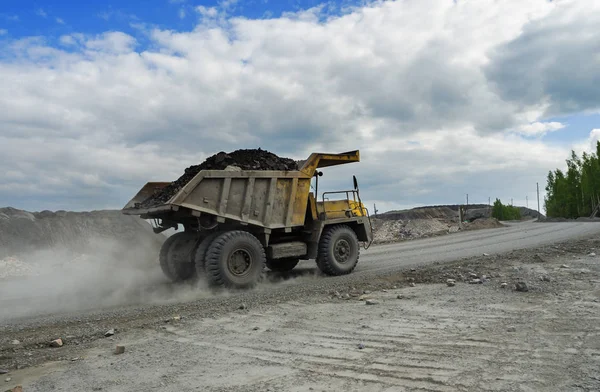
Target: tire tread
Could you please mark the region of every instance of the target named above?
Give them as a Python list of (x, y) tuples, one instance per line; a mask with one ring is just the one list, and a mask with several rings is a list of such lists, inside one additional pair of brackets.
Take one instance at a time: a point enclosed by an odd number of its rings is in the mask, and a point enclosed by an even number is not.
[[(173, 242), (169, 248), (169, 252), (167, 254), (166, 263), (172, 276), (171, 280), (175, 282), (180, 282), (185, 280), (194, 278), (196, 273), (191, 257), (190, 257), (189, 262), (190, 266), (186, 269), (182, 269), (179, 264), (187, 262), (184, 260), (180, 260), (181, 254), (171, 254), (172, 247), (177, 245), (177, 241), (182, 241), (191, 240), (197, 234), (186, 232), (182, 232), (173, 234), (171, 237), (178, 236)], [(190, 251), (190, 256), (195, 246)]]
[(197, 276), (200, 276), (206, 272), (206, 258), (208, 254), (208, 251), (211, 245), (218, 236), (222, 234), (222, 232), (215, 232), (210, 234), (201, 241), (196, 249), (194, 257), (194, 262)]
[[(223, 250), (228, 242), (237, 237), (245, 237), (256, 244), (258, 249), (260, 249), (260, 258), (262, 259), (261, 276), (264, 271), (266, 257), (264, 249), (256, 237), (249, 232), (238, 230), (234, 230), (223, 233), (216, 237), (208, 248), (205, 259), (205, 267), (209, 282), (210, 283), (215, 286), (233, 287), (233, 285), (224, 278), (221, 269), (220, 260)], [(244, 288), (254, 287), (255, 283), (246, 284)]]
[(178, 238), (176, 233), (167, 238), (163, 243), (160, 250), (159, 255), (159, 263), (163, 273), (167, 278), (173, 281), (175, 280), (174, 275), (171, 271), (169, 264), (169, 252), (170, 248), (173, 244)]
[[(336, 276), (350, 274), (355, 269), (360, 257), (360, 248), (358, 244), (358, 239), (355, 232), (347, 225), (336, 225), (325, 228), (325, 232), (323, 233), (319, 242), (318, 256), (316, 262), (319, 269), (327, 275)], [(340, 231), (345, 231), (350, 234), (356, 247), (357, 256), (356, 261), (352, 267), (348, 270), (343, 271), (338, 268), (333, 261), (329, 259), (329, 250), (331, 249), (333, 237)]]

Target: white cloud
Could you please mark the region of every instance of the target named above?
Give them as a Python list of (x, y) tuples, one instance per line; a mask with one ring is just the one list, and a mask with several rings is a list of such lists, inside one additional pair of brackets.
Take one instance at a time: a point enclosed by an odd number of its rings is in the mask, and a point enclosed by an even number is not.
[(106, 21), (109, 21), (112, 17), (115, 14), (111, 11), (104, 11), (99, 13), (98, 12), (97, 16), (102, 19)]
[(137, 41), (131, 36), (121, 32), (109, 32), (88, 40), (85, 42), (85, 46), (89, 49), (100, 52), (103, 55), (110, 53), (114, 53), (114, 54), (131, 52)]
[(19, 16), (14, 14), (10, 14), (0, 13), (0, 18), (4, 19), (4, 20), (12, 22), (16, 22), (20, 21), (20, 17)]
[[(573, 148), (580, 156), (582, 152), (591, 153), (597, 153), (597, 147), (596, 149), (597, 144), (600, 140), (600, 129), (592, 129), (589, 134), (587, 138), (578, 142), (574, 144)], [(564, 166), (564, 163), (560, 166)]]
[(40, 16), (44, 18), (47, 18), (47, 12), (42, 9), (43, 8), (38, 8), (36, 11), (36, 15)]
[(6, 35), (8, 34), (8, 30), (4, 29), (0, 29), (0, 36)]
[(184, 8), (180, 8), (178, 14), (178, 15), (180, 19), (184, 19), (186, 16), (186, 12)]
[(596, 151), (596, 146), (597, 144), (600, 140), (600, 129), (593, 129), (590, 133), (589, 137), (590, 149), (587, 151)]
[[(58, 39), (68, 50), (54, 48), (41, 38), (12, 41), (4, 47), (0, 66), (0, 110), (0, 166), (0, 184), (10, 184), (0, 190), (0, 205), (20, 203), (20, 193), (11, 189), (29, 189), (32, 203), (57, 205), (61, 199), (68, 210), (70, 198), (78, 197), (91, 208), (106, 200), (120, 208), (146, 181), (176, 179), (185, 167), (219, 151), (261, 146), (281, 155), (302, 159), (313, 151), (344, 151), (360, 148), (363, 162), (331, 170), (323, 179), (323, 186), (349, 188), (352, 173), (358, 174), (366, 203), (375, 200), (384, 207), (462, 202), (465, 192), (476, 202), (487, 202), (487, 197), (519, 200), (568, 156), (569, 145), (554, 147), (532, 137), (561, 129), (562, 123), (549, 122), (544, 113), (559, 104), (572, 106), (574, 93), (562, 94), (549, 89), (536, 99), (521, 100), (504, 90), (513, 84), (494, 71), (500, 69), (523, 70), (522, 61), (510, 62), (509, 50), (525, 36), (544, 27), (547, 36), (583, 25), (577, 49), (597, 42), (597, 28), (581, 22), (591, 16), (570, 1), (503, 1), (451, 2), (444, 0), (407, 0), (400, 2), (376, 2), (333, 17), (325, 6), (266, 20), (228, 17), (226, 12), (236, 4), (223, 2), (217, 7), (196, 6), (201, 22), (191, 31), (141, 28), (150, 42), (145, 50), (140, 49), (135, 38), (117, 30), (95, 36), (69, 34)], [(574, 61), (594, 63), (587, 50), (574, 51), (557, 43), (557, 59), (565, 53)], [(574, 75), (558, 72), (553, 77), (567, 88)], [(588, 67), (589, 75), (600, 77), (600, 67)], [(565, 23), (559, 26), (554, 22), (557, 17)], [(539, 65), (531, 59), (527, 66)]]
[(523, 125), (518, 128), (517, 132), (524, 135), (529, 136), (541, 136), (549, 132), (557, 131), (564, 128), (566, 126), (559, 122), (535, 122)]
[(213, 7), (206, 7), (201, 5), (196, 7), (196, 11), (205, 17), (216, 17), (218, 13), (217, 8)]
[(62, 25), (66, 23), (65, 22), (62, 18), (58, 18), (57, 16), (56, 21), (57, 23)]
[(86, 37), (82, 34), (76, 33), (74, 34), (68, 35), (64, 35), (60, 36), (59, 40), (59, 44), (67, 46), (76, 45), (80, 44), (86, 40)]
[(238, 2), (238, 0), (222, 0), (218, 3), (220, 8), (227, 9), (233, 8)]

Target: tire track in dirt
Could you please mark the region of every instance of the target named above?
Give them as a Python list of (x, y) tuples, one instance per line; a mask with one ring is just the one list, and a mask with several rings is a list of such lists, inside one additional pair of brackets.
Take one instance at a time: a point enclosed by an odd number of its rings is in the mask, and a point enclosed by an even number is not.
[[(519, 309), (502, 309), (500, 314), (486, 314), (485, 310), (476, 313), (465, 312), (457, 316), (439, 315), (437, 311), (405, 314), (401, 317), (382, 317), (372, 312), (361, 320), (343, 318), (345, 322), (337, 325), (322, 311), (312, 314), (297, 305), (279, 305), (277, 314), (296, 313), (293, 320), (277, 320), (274, 312), (245, 316), (235, 324), (220, 321), (220, 334), (239, 337), (235, 344), (214, 344), (212, 337), (198, 343), (198, 335), (174, 330), (175, 340), (182, 343), (216, 348), (245, 358), (286, 367), (290, 371), (358, 382), (374, 383), (383, 388), (402, 388), (408, 390), (451, 391), (471, 388), (476, 378), (485, 377), (479, 383), (479, 390), (495, 390), (494, 385), (501, 381), (505, 384), (532, 383), (531, 375), (522, 369), (535, 369), (536, 376), (547, 380), (565, 369), (555, 359), (559, 356), (573, 363), (582, 355), (589, 357), (600, 355), (600, 351), (568, 349), (560, 345), (551, 348), (547, 343), (571, 337), (564, 334), (539, 331), (537, 337), (525, 343), (505, 332), (489, 333), (508, 320), (514, 321), (522, 318)], [(345, 308), (336, 312), (348, 315), (356, 314), (356, 302), (346, 302), (336, 306)], [(403, 307), (388, 297), (385, 312), (392, 313)], [(247, 328), (259, 323), (262, 329), (251, 338), (247, 337)], [(568, 318), (554, 316), (545, 320), (559, 323), (568, 322)], [(529, 309), (527, 313), (543, 313), (545, 309)], [(478, 322), (478, 329), (471, 328), (474, 320)], [(487, 312), (498, 312), (498, 309), (489, 308)], [(270, 334), (271, 329), (277, 332), (276, 337)], [(358, 343), (365, 345), (363, 349), (358, 349)], [(489, 373), (488, 367), (497, 370)]]

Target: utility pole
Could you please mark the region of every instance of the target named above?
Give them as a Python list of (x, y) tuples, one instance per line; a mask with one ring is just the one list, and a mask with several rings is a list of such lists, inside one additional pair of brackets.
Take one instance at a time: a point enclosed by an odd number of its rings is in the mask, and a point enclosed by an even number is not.
[(469, 204), (468, 194), (466, 194), (466, 203), (467, 209)]
[(539, 193), (539, 183), (536, 182), (537, 194), (538, 213), (538, 220), (540, 216), (540, 210)]
[(376, 205), (374, 202), (374, 211), (375, 217), (377, 217), (378, 209), (377, 211)]

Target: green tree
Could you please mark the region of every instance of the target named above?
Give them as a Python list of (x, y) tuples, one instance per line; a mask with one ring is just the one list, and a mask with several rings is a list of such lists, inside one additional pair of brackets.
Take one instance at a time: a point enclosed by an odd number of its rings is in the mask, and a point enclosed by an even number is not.
[(548, 217), (553, 217), (576, 218), (582, 216), (589, 216), (599, 202), (600, 194), (600, 142), (597, 142), (595, 153), (583, 153), (581, 159), (572, 150), (570, 158), (566, 160), (567, 168), (566, 172), (557, 169), (548, 173), (547, 179), (545, 203), (546, 211)]
[(508, 205), (503, 205), (499, 199), (496, 199), (493, 206), (492, 211), (492, 217), (493, 217), (499, 220), (520, 220), (521, 216), (520, 209), (516, 207)]

